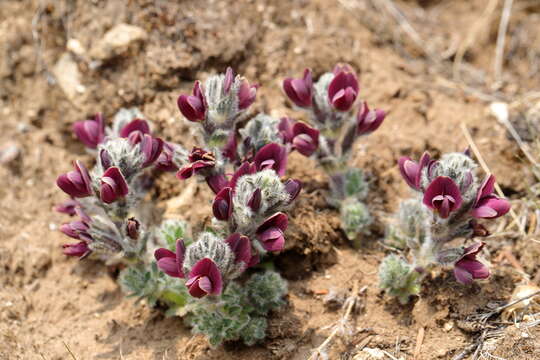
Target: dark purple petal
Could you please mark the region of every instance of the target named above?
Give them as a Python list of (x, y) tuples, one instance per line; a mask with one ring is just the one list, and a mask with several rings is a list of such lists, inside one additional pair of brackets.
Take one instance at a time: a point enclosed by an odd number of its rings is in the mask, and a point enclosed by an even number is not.
[(481, 185), (479, 189), (478, 190), (476, 198), (474, 205), (475, 207), (479, 203), (481, 199), (490, 195), (494, 192), (495, 186), (495, 177), (492, 175), (488, 175)]
[(105, 136), (105, 126), (104, 121), (102, 115), (98, 113), (93, 119), (75, 122), (73, 126), (73, 130), (75, 134), (79, 139), (82, 142), (88, 147), (94, 149), (104, 140)]
[(295, 179), (289, 179), (284, 183), (285, 189), (289, 195), (289, 203), (290, 203), (296, 199), (300, 192), (302, 188), (302, 185), (300, 181)]
[(242, 82), (238, 91), (238, 107), (240, 110), (244, 110), (251, 106), (255, 100), (257, 91), (258, 85), (250, 85), (248, 81), (244, 79)]
[(241, 235), (237, 233), (233, 233), (225, 241), (229, 246), (235, 255), (235, 263), (243, 262), (247, 267), (252, 259), (251, 250), (251, 244), (249, 238), (245, 236)]
[(338, 67), (333, 71), (335, 75), (330, 83), (328, 89), (328, 98), (330, 103), (336, 110), (345, 112), (350, 110), (356, 99), (359, 89), (358, 81), (356, 76), (348, 66)]
[(315, 152), (318, 147), (319, 139), (319, 130), (312, 128), (306, 124), (301, 122), (299, 122), (293, 125), (293, 138), (292, 143), (294, 148), (300, 153), (305, 156), (311, 156)]
[(223, 156), (233, 162), (236, 160), (237, 156), (237, 140), (235, 131), (231, 131), (226, 144), (225, 145), (222, 151)]
[(66, 244), (62, 245), (64, 254), (70, 256), (84, 257), (86, 255), (91, 251), (88, 247), (88, 246), (87, 242), (81, 241), (81, 242), (73, 244)]
[(129, 191), (127, 183), (119, 168), (117, 167), (111, 167), (106, 170), (100, 180), (101, 184), (100, 191), (100, 196), (102, 201), (109, 204), (115, 201), (120, 198), (125, 197)]
[(217, 174), (219, 175), (212, 175), (205, 178), (206, 181), (208, 185), (215, 194), (216, 194), (225, 187), (226, 187), (229, 183), (226, 177), (222, 174)]
[(472, 215), (476, 218), (486, 218), (491, 219), (499, 217), (505, 215), (510, 209), (510, 203), (506, 199), (500, 198), (494, 195), (484, 197), (476, 204), (472, 211)]
[(112, 166), (112, 160), (109, 153), (106, 149), (101, 149), (99, 153), (99, 157), (101, 165), (103, 169), (103, 170), (107, 170), (108, 168)]
[(287, 151), (285, 147), (280, 145), (276, 143), (271, 143), (262, 147), (257, 153), (254, 158), (254, 162), (258, 170), (262, 170), (270, 168), (274, 170), (279, 176), (283, 176), (285, 174), (287, 163)]
[(286, 117), (282, 117), (278, 125), (278, 129), (283, 139), (284, 143), (291, 143), (294, 137), (293, 131), (293, 127), (295, 123), (295, 121), (290, 118)]
[(311, 70), (305, 68), (303, 78), (288, 78), (283, 81), (283, 89), (286, 94), (291, 101), (296, 105), (300, 107), (310, 107), (312, 104), (312, 99), (313, 87)]
[(229, 92), (233, 83), (234, 79), (234, 73), (231, 67), (227, 67), (224, 79), (223, 88), (225, 94)]
[(86, 232), (88, 229), (88, 225), (81, 221), (73, 221), (69, 223), (66, 223), (60, 226), (60, 231), (66, 235), (72, 238), (76, 239), (80, 239), (80, 235), (82, 232)]
[(228, 186), (234, 189), (235, 189), (238, 179), (242, 176), (250, 174), (254, 174), (257, 170), (256, 165), (248, 162), (244, 162), (236, 171), (231, 178), (229, 182)]
[(481, 261), (467, 259), (463, 259), (458, 261), (455, 265), (454, 272), (457, 280), (462, 283), (467, 284), (471, 283), (474, 279), (485, 279), (490, 276), (490, 272), (487, 266), (480, 262)]
[(174, 277), (182, 278), (184, 276), (179, 271), (179, 265), (177, 261), (175, 253), (167, 249), (163, 248), (159, 248), (154, 252), (154, 256), (157, 262), (157, 267), (168, 275)]
[(420, 171), (420, 166), (416, 162), (412, 160), (408, 157), (401, 157), (398, 162), (400, 172), (402, 176), (410, 187), (414, 189), (419, 190), (416, 182), (417, 176)]
[(176, 165), (173, 160), (174, 152), (174, 147), (170, 143), (164, 142), (162, 150), (154, 165), (156, 169), (168, 172), (178, 171), (178, 167)]
[(210, 258), (203, 258), (196, 263), (191, 270), (186, 283), (190, 294), (194, 297), (200, 298), (209, 294), (212, 295), (218, 295), (221, 293), (223, 284), (221, 274), (216, 264)]
[(176, 254), (175, 254), (178, 267), (179, 276), (184, 279), (183, 266), (186, 249), (183, 239), (177, 239), (176, 244)]
[(273, 227), (278, 228), (283, 231), (285, 231), (288, 225), (288, 218), (286, 214), (279, 212), (275, 214), (266, 219), (261, 226), (257, 229), (256, 233), (261, 233), (267, 229), (271, 228)]
[(252, 211), (257, 212), (259, 209), (261, 205), (262, 197), (261, 189), (257, 188), (252, 194), (252, 195), (248, 201), (247, 205), (251, 208)]
[(142, 133), (142, 135), (146, 134), (150, 134), (150, 128), (148, 122), (144, 120), (140, 119), (135, 119), (130, 122), (124, 126), (122, 128), (120, 131), (119, 136), (123, 138), (128, 138), (131, 133), (136, 132), (138, 131)]
[(272, 228), (267, 229), (258, 235), (258, 238), (265, 250), (271, 252), (278, 252), (283, 250), (285, 241), (284, 235), (282, 229), (272, 227)]
[(462, 203), (462, 198), (458, 187), (452, 179), (448, 177), (440, 176), (433, 180), (424, 193), (423, 202), (426, 206), (439, 212), (439, 216), (446, 219), (450, 213), (460, 208)]
[(180, 95), (177, 101), (178, 108), (185, 117), (190, 121), (196, 122), (204, 120), (206, 111), (206, 106), (204, 97), (203, 92), (201, 88), (200, 82), (197, 81), (194, 86), (193, 91), (193, 95)]
[(386, 113), (382, 110), (376, 109), (371, 111), (365, 101), (361, 106), (358, 112), (357, 117), (357, 135), (365, 135), (373, 132), (378, 129), (386, 117)]
[(225, 187), (217, 194), (213, 202), (212, 208), (214, 216), (219, 220), (224, 221), (228, 220), (232, 214), (233, 209), (232, 194), (233, 192), (231, 187)]
[(90, 178), (88, 171), (80, 161), (75, 161), (74, 166), (75, 170), (59, 176), (56, 182), (59, 187), (70, 196), (79, 198), (82, 197), (90, 196), (92, 193)]
[(145, 167), (149, 166), (157, 160), (161, 153), (163, 148), (163, 141), (159, 138), (153, 138), (151, 135), (145, 134), (141, 142), (141, 151), (144, 156), (145, 160), (141, 166)]
[(75, 208), (80, 206), (79, 202), (73, 199), (68, 199), (62, 203), (58, 204), (55, 208), (56, 211), (60, 213), (68, 214), (68, 215), (72, 216), (76, 214)]

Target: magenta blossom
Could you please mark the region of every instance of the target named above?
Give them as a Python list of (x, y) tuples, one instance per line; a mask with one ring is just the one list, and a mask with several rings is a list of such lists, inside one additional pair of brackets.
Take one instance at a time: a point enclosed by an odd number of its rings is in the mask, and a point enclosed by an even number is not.
[(78, 160), (74, 162), (74, 166), (75, 170), (59, 176), (56, 181), (58, 187), (60, 187), (64, 192), (73, 197), (78, 198), (86, 197), (92, 195), (91, 182), (90, 177), (88, 171), (85, 166)]
[(425, 191), (423, 199), (423, 203), (432, 210), (436, 210), (441, 218), (446, 219), (450, 214), (450, 213), (459, 209), (462, 203), (462, 199), (461, 194), (457, 185), (451, 178), (443, 176), (439, 176), (432, 181)]
[(252, 258), (251, 249), (251, 244), (249, 238), (245, 236), (238, 233), (232, 233), (225, 241), (229, 246), (235, 255), (235, 262), (240, 264), (240, 262), (244, 263), (246, 268), (250, 263)]
[(247, 79), (243, 79), (241, 83), (240, 87), (238, 91), (238, 106), (239, 110), (244, 110), (251, 106), (255, 100), (257, 92), (258, 86), (257, 84), (250, 85)]
[(254, 158), (254, 162), (258, 170), (273, 169), (279, 176), (283, 176), (285, 174), (287, 163), (287, 149), (283, 146), (276, 143), (271, 143), (262, 147), (257, 153)]
[(66, 214), (70, 216), (74, 216), (76, 214), (76, 210), (75, 209), (80, 206), (80, 204), (77, 200), (73, 199), (69, 199), (59, 204), (54, 208), (57, 212)]
[(237, 156), (237, 145), (238, 147), (236, 135), (234, 131), (231, 131), (231, 132), (227, 140), (227, 142), (223, 148), (222, 151), (223, 156), (233, 162), (236, 160)]
[(227, 179), (224, 174), (218, 174), (214, 175), (211, 175), (206, 177), (205, 179), (208, 185), (215, 194), (217, 194), (220, 190), (229, 185), (229, 181)]
[[(129, 138), (136, 134), (141, 137), (146, 134), (150, 134), (150, 128), (148, 122), (142, 119), (135, 119), (123, 126), (118, 135), (123, 138)], [(138, 141), (134, 143), (138, 143)]]
[(181, 112), (189, 121), (195, 122), (204, 121), (207, 107), (205, 98), (201, 83), (198, 81), (196, 81), (192, 91), (192, 95), (180, 95), (177, 101), (178, 108)]
[(235, 78), (233, 69), (231, 67), (227, 67), (226, 72), (224, 77), (223, 86), (223, 90), (226, 95), (230, 90)]
[(431, 158), (428, 152), (425, 152), (422, 156), (419, 163), (417, 163), (408, 157), (401, 157), (398, 162), (400, 172), (402, 176), (410, 187), (416, 190), (420, 190), (420, 182), (423, 168), (427, 166), (431, 163)]
[(104, 173), (100, 180), (101, 185), (100, 188), (100, 194), (101, 200), (105, 203), (109, 204), (117, 200), (126, 196), (129, 192), (128, 185), (123, 175), (118, 167), (109, 167)]
[(164, 142), (162, 150), (159, 156), (155, 162), (155, 168), (163, 171), (170, 172), (178, 171), (178, 165), (177, 167), (173, 160), (174, 152), (174, 146), (168, 142)]
[(90, 241), (92, 238), (88, 233), (89, 225), (85, 222), (80, 220), (76, 220), (68, 223), (66, 223), (60, 226), (60, 231), (66, 235), (72, 238), (77, 239), (86, 240)]
[(96, 149), (99, 144), (105, 139), (105, 126), (103, 116), (98, 112), (93, 119), (86, 120), (80, 121), (75, 122), (73, 126), (73, 130), (75, 134), (79, 139), (82, 142), (89, 148)]
[(454, 265), (454, 274), (458, 282), (465, 284), (470, 284), (476, 279), (485, 279), (490, 276), (490, 272), (487, 266), (476, 259), (477, 255), (481, 250), (485, 244), (482, 242), (476, 243), (465, 249), (462, 256)]
[(184, 167), (178, 171), (176, 175), (180, 180), (184, 180), (189, 178), (193, 175), (203, 170), (213, 168), (216, 160), (214, 154), (197, 147), (194, 147), (188, 158), (190, 164)]
[(262, 200), (262, 192), (260, 188), (257, 188), (252, 194), (247, 204), (251, 209), (252, 211), (257, 212), (260, 208)]
[(221, 295), (223, 284), (222, 276), (215, 262), (209, 258), (203, 258), (195, 264), (189, 274), (186, 286), (191, 296), (198, 298), (201, 298), (207, 295)]
[(365, 135), (373, 132), (378, 129), (386, 117), (386, 113), (382, 110), (376, 109), (371, 111), (365, 101), (360, 107), (357, 116), (357, 135)]
[(289, 194), (289, 203), (290, 203), (296, 199), (300, 192), (302, 188), (302, 184), (299, 180), (293, 179), (288, 179), (284, 184), (286, 192)]
[(280, 212), (273, 215), (264, 221), (262, 225), (256, 230), (256, 235), (259, 241), (264, 248), (266, 250), (270, 252), (278, 252), (283, 250), (285, 241), (284, 232), (288, 225), (288, 219), (286, 214)]
[(309, 107), (312, 105), (313, 83), (312, 78), (312, 74), (310, 69), (305, 69), (304, 74), (302, 78), (286, 78), (283, 82), (283, 89), (289, 99), (296, 105), (300, 107)]
[(82, 258), (83, 258), (87, 256), (92, 252), (89, 248), (87, 243), (83, 241), (80, 242), (71, 244), (66, 244), (62, 245), (63, 249), (63, 253), (68, 256), (76, 256)]
[(142, 139), (140, 145), (141, 151), (144, 156), (144, 161), (142, 165), (143, 167), (147, 167), (153, 164), (157, 160), (161, 153), (163, 148), (163, 141), (159, 138), (153, 138), (151, 135), (145, 134)]
[(214, 216), (219, 220), (224, 221), (228, 220), (232, 214), (233, 210), (233, 203), (232, 198), (233, 190), (229, 187), (225, 187), (217, 194), (213, 202), (212, 208)]
[(358, 95), (359, 89), (358, 79), (352, 70), (348, 65), (341, 66), (337, 65), (334, 70), (334, 77), (328, 87), (328, 98), (330, 103), (337, 111), (346, 112), (351, 109)]
[(510, 209), (510, 204), (506, 199), (500, 198), (494, 194), (495, 178), (493, 175), (489, 175), (483, 182), (478, 191), (472, 210), (472, 215), (476, 218), (484, 218), (493, 219), (505, 215)]
[(297, 150), (300, 153), (305, 156), (310, 156), (317, 150), (319, 142), (319, 130), (311, 127), (306, 124), (301, 122), (298, 122), (292, 126), (292, 141), (293, 148)]
[(157, 266), (164, 272), (168, 275), (172, 277), (184, 278), (185, 276), (182, 269), (184, 260), (185, 252), (186, 251), (184, 243), (182, 239), (178, 239), (176, 242), (176, 253), (164, 248), (159, 248), (154, 252), (154, 256), (157, 262)]

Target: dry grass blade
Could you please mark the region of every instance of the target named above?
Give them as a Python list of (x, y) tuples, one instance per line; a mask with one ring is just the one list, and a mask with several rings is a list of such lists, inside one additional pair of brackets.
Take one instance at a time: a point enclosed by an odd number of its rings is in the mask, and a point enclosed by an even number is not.
[(65, 341), (61, 341), (63, 342), (63, 344), (68, 352), (72, 358), (73, 360), (77, 360), (76, 356), (73, 353)]
[(503, 8), (497, 36), (496, 49), (494, 65), (494, 73), (496, 81), (500, 82), (502, 74), (503, 60), (504, 50), (507, 30), (510, 17), (511, 13), (511, 9), (513, 4), (513, 0), (505, 0)]

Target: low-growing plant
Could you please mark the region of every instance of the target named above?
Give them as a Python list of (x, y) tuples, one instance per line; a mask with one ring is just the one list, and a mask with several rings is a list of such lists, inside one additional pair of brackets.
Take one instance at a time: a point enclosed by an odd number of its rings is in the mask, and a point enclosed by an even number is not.
[(359, 245), (358, 235), (368, 231), (372, 218), (367, 207), (363, 202), (368, 192), (368, 185), (363, 171), (350, 165), (351, 152), (357, 140), (362, 136), (370, 134), (379, 128), (386, 115), (381, 109), (370, 110), (365, 100), (356, 106), (359, 90), (358, 78), (348, 65), (337, 65), (332, 72), (327, 72), (320, 76), (317, 82), (313, 83), (311, 70), (307, 68), (301, 78), (288, 78), (283, 81), (283, 91), (296, 108), (308, 113), (310, 124), (294, 121), (288, 118), (281, 119), (279, 128), (287, 144), (304, 156), (312, 156), (329, 176), (330, 190), (328, 204), (340, 210), (342, 227), (349, 239), (357, 246)]
[(477, 258), (485, 243), (477, 242), (467, 247), (463, 246), (446, 248), (446, 244), (457, 238), (485, 237), (489, 232), (478, 220), (490, 220), (505, 215), (510, 209), (509, 201), (494, 194), (495, 176), (487, 175), (483, 181), (479, 181), (477, 174), (477, 163), (466, 153), (448, 153), (436, 162), (425, 152), (418, 163), (407, 157), (402, 157), (399, 161), (399, 168), (402, 176), (415, 193), (413, 198), (402, 202), (393, 222), (389, 225), (386, 240), (389, 245), (409, 253), (412, 260), (409, 264), (405, 258), (395, 255), (391, 255), (384, 259), (379, 270), (380, 286), (403, 303), (408, 302), (410, 296), (419, 293), (422, 277), (434, 266), (452, 267), (457, 281), (466, 285), (477, 279), (487, 279), (490, 274), (488, 267)]
[[(234, 76), (230, 67), (225, 74), (212, 76), (203, 83), (196, 81), (191, 95), (181, 95), (178, 99), (178, 106), (182, 114), (195, 125), (195, 134), (201, 145), (188, 152), (177, 144), (165, 142), (151, 135), (149, 123), (134, 111), (121, 112), (115, 119), (112, 129), (106, 128), (101, 116), (75, 124), (74, 132), (97, 157), (96, 166), (89, 172), (79, 160), (75, 164), (75, 170), (59, 177), (56, 184), (73, 198), (57, 208), (61, 212), (81, 216), (79, 220), (64, 225), (60, 228), (66, 235), (78, 239), (78, 243), (64, 245), (64, 254), (82, 257), (93, 256), (109, 263), (124, 263), (119, 280), (126, 293), (148, 301), (151, 306), (160, 303), (168, 307), (167, 314), (182, 316), (195, 333), (205, 334), (213, 346), (232, 340), (241, 340), (249, 346), (264, 338), (268, 312), (283, 306), (287, 283), (275, 272), (267, 269), (273, 267), (265, 256), (283, 251), (288, 223), (287, 211), (301, 190), (300, 182), (292, 179), (281, 181), (286, 169), (288, 151), (273, 134), (278, 134), (277, 124), (261, 113), (248, 121), (245, 111), (255, 100), (257, 88), (241, 76)], [(215, 194), (212, 206), (213, 217), (211, 225), (192, 238), (186, 223), (180, 220), (169, 220), (157, 224), (146, 192), (152, 187), (154, 171), (174, 171), (181, 181), (194, 177), (204, 180)]]

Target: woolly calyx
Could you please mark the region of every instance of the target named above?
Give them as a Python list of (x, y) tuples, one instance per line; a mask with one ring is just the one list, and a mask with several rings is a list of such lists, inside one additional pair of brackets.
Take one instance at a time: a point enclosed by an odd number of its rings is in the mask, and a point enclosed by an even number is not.
[(420, 289), (421, 275), (409, 264), (406, 261), (395, 255), (390, 255), (383, 259), (379, 268), (379, 275), (380, 287), (386, 291), (389, 295), (397, 297), (400, 303), (404, 304), (408, 303), (410, 296), (419, 294)]

